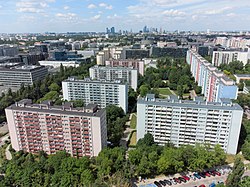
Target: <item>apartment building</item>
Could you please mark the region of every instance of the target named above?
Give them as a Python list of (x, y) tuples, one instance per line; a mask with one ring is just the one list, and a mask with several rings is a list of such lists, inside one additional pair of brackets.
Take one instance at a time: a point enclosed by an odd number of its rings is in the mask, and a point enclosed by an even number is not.
[(96, 58), (97, 60), (97, 65), (104, 65), (106, 60), (113, 59), (125, 59), (125, 49), (124, 47), (120, 47), (112, 46), (113, 47), (109, 47), (105, 48), (97, 54)]
[(248, 62), (248, 52), (234, 51), (213, 51), (212, 63), (213, 65), (218, 67), (219, 66), (222, 64), (229, 64), (230, 62), (237, 61), (241, 61), (245, 66)]
[(176, 146), (187, 145), (194, 145), (197, 143), (209, 143), (212, 147), (218, 144), (222, 147), (225, 152), (231, 154), (236, 154), (240, 132), (243, 113), (243, 109), (236, 103), (233, 104), (230, 99), (223, 99), (219, 102), (204, 102), (201, 98), (197, 98), (193, 101), (185, 100), (180, 100), (175, 96), (171, 96), (167, 99), (156, 99), (153, 94), (149, 94), (144, 98), (139, 98), (137, 105), (137, 141), (141, 138), (143, 138), (146, 133), (151, 133), (158, 144), (164, 145), (170, 142)]
[(143, 60), (134, 60), (130, 59), (132, 60), (106, 60), (105, 63), (106, 66), (117, 67), (133, 67), (134, 69), (138, 69), (139, 73), (142, 75), (144, 75), (145, 65), (145, 61)]
[(123, 82), (127, 82), (136, 92), (137, 87), (138, 75), (138, 71), (137, 69), (133, 69), (133, 67), (119, 67), (101, 66), (96, 65), (90, 68), (89, 67), (90, 78), (94, 80), (105, 80), (109, 81), (122, 80)]
[(115, 105), (121, 107), (124, 111), (126, 113), (128, 109), (128, 87), (127, 83), (122, 83), (122, 81), (112, 81), (98, 80), (94, 80), (87, 78), (83, 79), (85, 80), (80, 80), (73, 77), (71, 77), (62, 82), (63, 94), (63, 98), (68, 101), (75, 100), (83, 100), (86, 105), (89, 104), (97, 104), (102, 108), (104, 108), (109, 105)]
[(107, 140), (106, 117), (106, 113), (104, 109), (99, 110), (97, 106), (92, 104), (87, 106), (84, 108), (73, 108), (71, 103), (66, 103), (61, 106), (54, 106), (49, 102), (45, 102), (41, 104), (33, 104), (30, 99), (24, 99), (10, 106), (5, 109), (8, 126), (9, 129), (12, 147), (17, 151), (22, 150), (26, 152), (37, 153), (42, 150), (49, 154), (53, 154), (59, 151), (65, 150), (73, 156), (90, 156), (88, 157), (96, 156), (106, 146)]
[(18, 49), (17, 45), (13, 45), (5, 44), (4, 45), (0, 45), (0, 56), (5, 56), (14, 57), (18, 55)]
[(188, 50), (187, 53), (186, 60), (188, 64), (189, 64), (191, 68), (191, 72), (199, 86), (203, 87), (202, 88), (202, 93), (205, 97), (207, 101), (212, 102), (218, 102), (222, 98), (237, 99), (238, 89), (236, 82), (230, 79), (215, 67), (194, 51), (192, 50)]
[(7, 68), (8, 67), (0, 67), (0, 84), (2, 84), (4, 86), (16, 87), (20, 87), (22, 85), (20, 84), (28, 85), (32, 85), (34, 82), (35, 81), (44, 79), (45, 77), (48, 73), (48, 69), (44, 66), (25, 65), (23, 66), (15, 66)]

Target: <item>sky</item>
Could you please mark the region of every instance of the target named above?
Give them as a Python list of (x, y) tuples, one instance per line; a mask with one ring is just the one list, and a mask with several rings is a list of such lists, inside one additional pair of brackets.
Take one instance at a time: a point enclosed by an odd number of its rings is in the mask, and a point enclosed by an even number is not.
[(180, 30), (191, 31), (205, 31), (208, 29), (216, 31), (241, 30), (250, 30), (250, 0), (0, 0), (0, 33), (54, 32), (90, 32), (88, 31), (104, 32), (106, 28), (114, 26), (117, 30), (131, 30), (135, 32), (142, 30), (144, 26), (161, 28), (168, 31)]

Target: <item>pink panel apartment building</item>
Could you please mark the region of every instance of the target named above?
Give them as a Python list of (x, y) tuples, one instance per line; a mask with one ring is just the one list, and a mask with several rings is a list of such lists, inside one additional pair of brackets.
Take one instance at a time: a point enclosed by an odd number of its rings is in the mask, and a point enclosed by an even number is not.
[(66, 103), (61, 106), (54, 106), (49, 102), (45, 102), (41, 104), (33, 104), (31, 100), (27, 99), (24, 99), (10, 106), (5, 109), (12, 146), (16, 151), (22, 150), (27, 152), (36, 153), (42, 150), (49, 154), (53, 154), (59, 151), (65, 150), (73, 156), (88, 156), (90, 157), (97, 156), (102, 149), (106, 147), (107, 141), (106, 114), (105, 109), (98, 110), (97, 105), (91, 104), (83, 108), (73, 108), (71, 103)]
[(144, 75), (145, 64), (144, 61), (140, 60), (131, 60), (133, 59), (129, 60), (130, 59), (126, 60), (109, 60), (105, 61), (105, 65), (107, 66), (116, 67), (133, 67), (134, 69), (138, 69), (138, 72), (142, 75)]

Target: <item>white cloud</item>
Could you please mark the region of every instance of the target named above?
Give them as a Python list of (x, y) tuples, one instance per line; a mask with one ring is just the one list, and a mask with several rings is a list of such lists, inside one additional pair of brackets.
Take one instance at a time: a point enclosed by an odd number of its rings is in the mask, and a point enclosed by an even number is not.
[(16, 9), (18, 12), (29, 13), (41, 13), (45, 11), (45, 9), (49, 7), (48, 3), (51, 3), (56, 1), (54, 0), (19, 0), (16, 4)]
[(93, 9), (97, 7), (96, 6), (95, 4), (89, 4), (87, 8), (89, 9)]
[(169, 10), (166, 10), (162, 12), (163, 15), (173, 17), (181, 16), (185, 16), (187, 14), (184, 12), (172, 9)]
[(116, 14), (112, 15), (107, 16), (107, 19), (115, 19), (122, 18)]
[(223, 7), (225, 8), (222, 8), (218, 9), (220, 8), (205, 11), (204, 14), (209, 15), (213, 15), (220, 14), (224, 13), (224, 12), (232, 9), (232, 7)]
[(56, 17), (68, 18), (72, 18), (77, 16), (76, 15), (75, 13), (68, 13), (64, 14), (62, 13), (58, 13), (57, 12)]
[(99, 7), (102, 7), (109, 10), (113, 9), (113, 6), (111, 5), (109, 5), (105, 3), (101, 3), (100, 2)]
[(95, 20), (99, 20), (101, 16), (102, 15), (98, 14), (94, 16), (90, 19)]
[(71, 7), (68, 6), (64, 6), (64, 10), (67, 10)]

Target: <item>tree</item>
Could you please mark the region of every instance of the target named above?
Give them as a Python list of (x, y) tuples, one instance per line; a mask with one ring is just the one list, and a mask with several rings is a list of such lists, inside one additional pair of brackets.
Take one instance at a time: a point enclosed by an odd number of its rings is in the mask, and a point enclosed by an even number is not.
[(239, 185), (241, 187), (249, 187), (250, 185), (250, 177), (248, 176), (246, 176), (242, 178), (242, 180)]
[(139, 91), (140, 91), (140, 95), (141, 97), (145, 97), (148, 93), (150, 89), (149, 86), (145, 85), (141, 85), (143, 86), (140, 86)]
[(131, 88), (129, 88), (128, 97), (128, 111), (130, 112), (134, 112), (136, 111), (137, 97), (138, 96), (136, 92)]
[(243, 155), (245, 159), (250, 160), (250, 142), (249, 141), (245, 141), (245, 142), (242, 146), (241, 150)]
[(229, 175), (227, 179), (226, 186), (229, 187), (239, 187), (239, 185), (241, 178), (244, 173), (244, 165), (240, 158), (241, 157), (237, 157), (234, 163), (234, 165), (232, 171)]
[(59, 92), (61, 89), (61, 88), (57, 83), (53, 83), (48, 87), (50, 91), (55, 91)]
[(76, 107), (83, 107), (84, 105), (84, 104), (83, 100), (74, 100), (70, 101), (73, 102), (73, 106)]
[(177, 93), (180, 98), (182, 98), (184, 92), (183, 87), (182, 85), (178, 85), (177, 88)]
[(107, 127), (107, 131), (108, 139), (113, 145), (118, 146), (121, 138), (123, 136), (123, 132), (125, 127), (126, 121), (128, 120), (122, 108), (114, 105), (110, 105), (106, 107), (106, 113)]
[(152, 134), (148, 133), (144, 135), (144, 138), (138, 140), (137, 145), (137, 146), (141, 147), (139, 146), (152, 146), (155, 142), (154, 143), (154, 138)]

